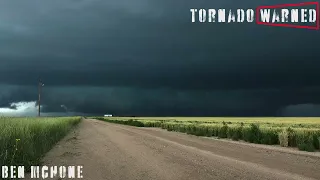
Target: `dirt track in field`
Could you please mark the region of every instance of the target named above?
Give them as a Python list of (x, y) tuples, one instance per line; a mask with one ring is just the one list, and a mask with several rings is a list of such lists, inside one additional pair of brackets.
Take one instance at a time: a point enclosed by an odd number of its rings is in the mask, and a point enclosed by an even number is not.
[(320, 156), (316, 155), (312, 155), (308, 156), (303, 153), (291, 153), (264, 146), (230, 142), (205, 138), (153, 128), (142, 128), (113, 124), (108, 123), (96, 120), (86, 119), (72, 132), (61, 141), (48, 153), (44, 159), (44, 165), (83, 165), (83, 179), (94, 180), (195, 180), (218, 180), (222, 179), (227, 180), (241, 179), (245, 180), (286, 179), (290, 180), (299, 179), (320, 179)]

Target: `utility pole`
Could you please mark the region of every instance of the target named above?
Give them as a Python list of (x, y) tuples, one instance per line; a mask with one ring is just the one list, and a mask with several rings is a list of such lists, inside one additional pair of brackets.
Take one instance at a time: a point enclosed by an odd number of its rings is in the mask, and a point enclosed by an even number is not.
[(38, 115), (40, 118), (40, 111), (41, 97), (41, 90), (44, 85), (41, 80), (42, 79), (39, 79), (38, 88)]

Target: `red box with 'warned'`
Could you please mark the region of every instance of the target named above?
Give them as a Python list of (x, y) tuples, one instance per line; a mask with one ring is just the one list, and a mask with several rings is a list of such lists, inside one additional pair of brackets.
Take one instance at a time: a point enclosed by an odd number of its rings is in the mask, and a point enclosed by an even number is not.
[[(258, 6), (256, 9), (256, 23), (260, 25), (277, 26), (283, 27), (300, 28), (310, 29), (319, 30), (320, 24), (319, 18), (319, 2), (302, 2), (304, 3), (289, 4), (285, 4), (266, 6)], [(286, 8), (301, 7), (305, 6), (309, 6), (311, 5), (315, 5), (316, 7), (316, 19), (315, 26), (303, 25), (298, 25), (286, 23), (278, 23), (262, 22), (260, 19), (260, 13), (259, 13), (261, 9), (271, 9)]]

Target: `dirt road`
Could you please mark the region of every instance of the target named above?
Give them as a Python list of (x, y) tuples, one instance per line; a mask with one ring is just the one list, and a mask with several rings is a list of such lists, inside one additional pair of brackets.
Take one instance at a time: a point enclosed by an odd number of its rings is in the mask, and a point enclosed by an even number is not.
[(281, 179), (320, 179), (320, 157), (283, 152), (262, 146), (256, 146), (199, 137), (152, 128), (141, 128), (107, 123), (101, 121), (86, 119), (77, 128), (54, 147), (47, 155), (44, 159), (44, 165), (83, 165), (83, 173), (84, 179), (100, 180), (104, 179), (109, 180), (190, 180), (217, 180), (224, 179), (228, 180), (239, 179), (247, 180), (268, 179), (272, 180)]

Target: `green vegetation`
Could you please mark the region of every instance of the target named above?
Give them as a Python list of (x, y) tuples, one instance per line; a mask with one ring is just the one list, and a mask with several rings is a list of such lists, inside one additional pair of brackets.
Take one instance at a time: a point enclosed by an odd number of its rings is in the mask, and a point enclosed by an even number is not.
[(278, 145), (285, 147), (296, 147), (301, 150), (306, 151), (315, 151), (320, 149), (320, 118), (242, 118), (208, 117), (163, 117), (165, 118), (157, 117), (109, 117), (105, 118), (101, 117), (94, 118), (97, 119), (109, 122), (140, 127), (157, 127), (171, 131), (175, 131), (200, 136), (224, 138), (235, 140), (242, 140), (247, 142), (259, 144)]
[(54, 144), (58, 142), (61, 138), (65, 136), (71, 128), (80, 122), (81, 118), (79, 117), (70, 117), (48, 118), (44, 117), (38, 118), (18, 118), (0, 117), (0, 164), (7, 165), (23, 165), (27, 167), (31, 165), (40, 165), (40, 160), (42, 156), (52, 148)]

